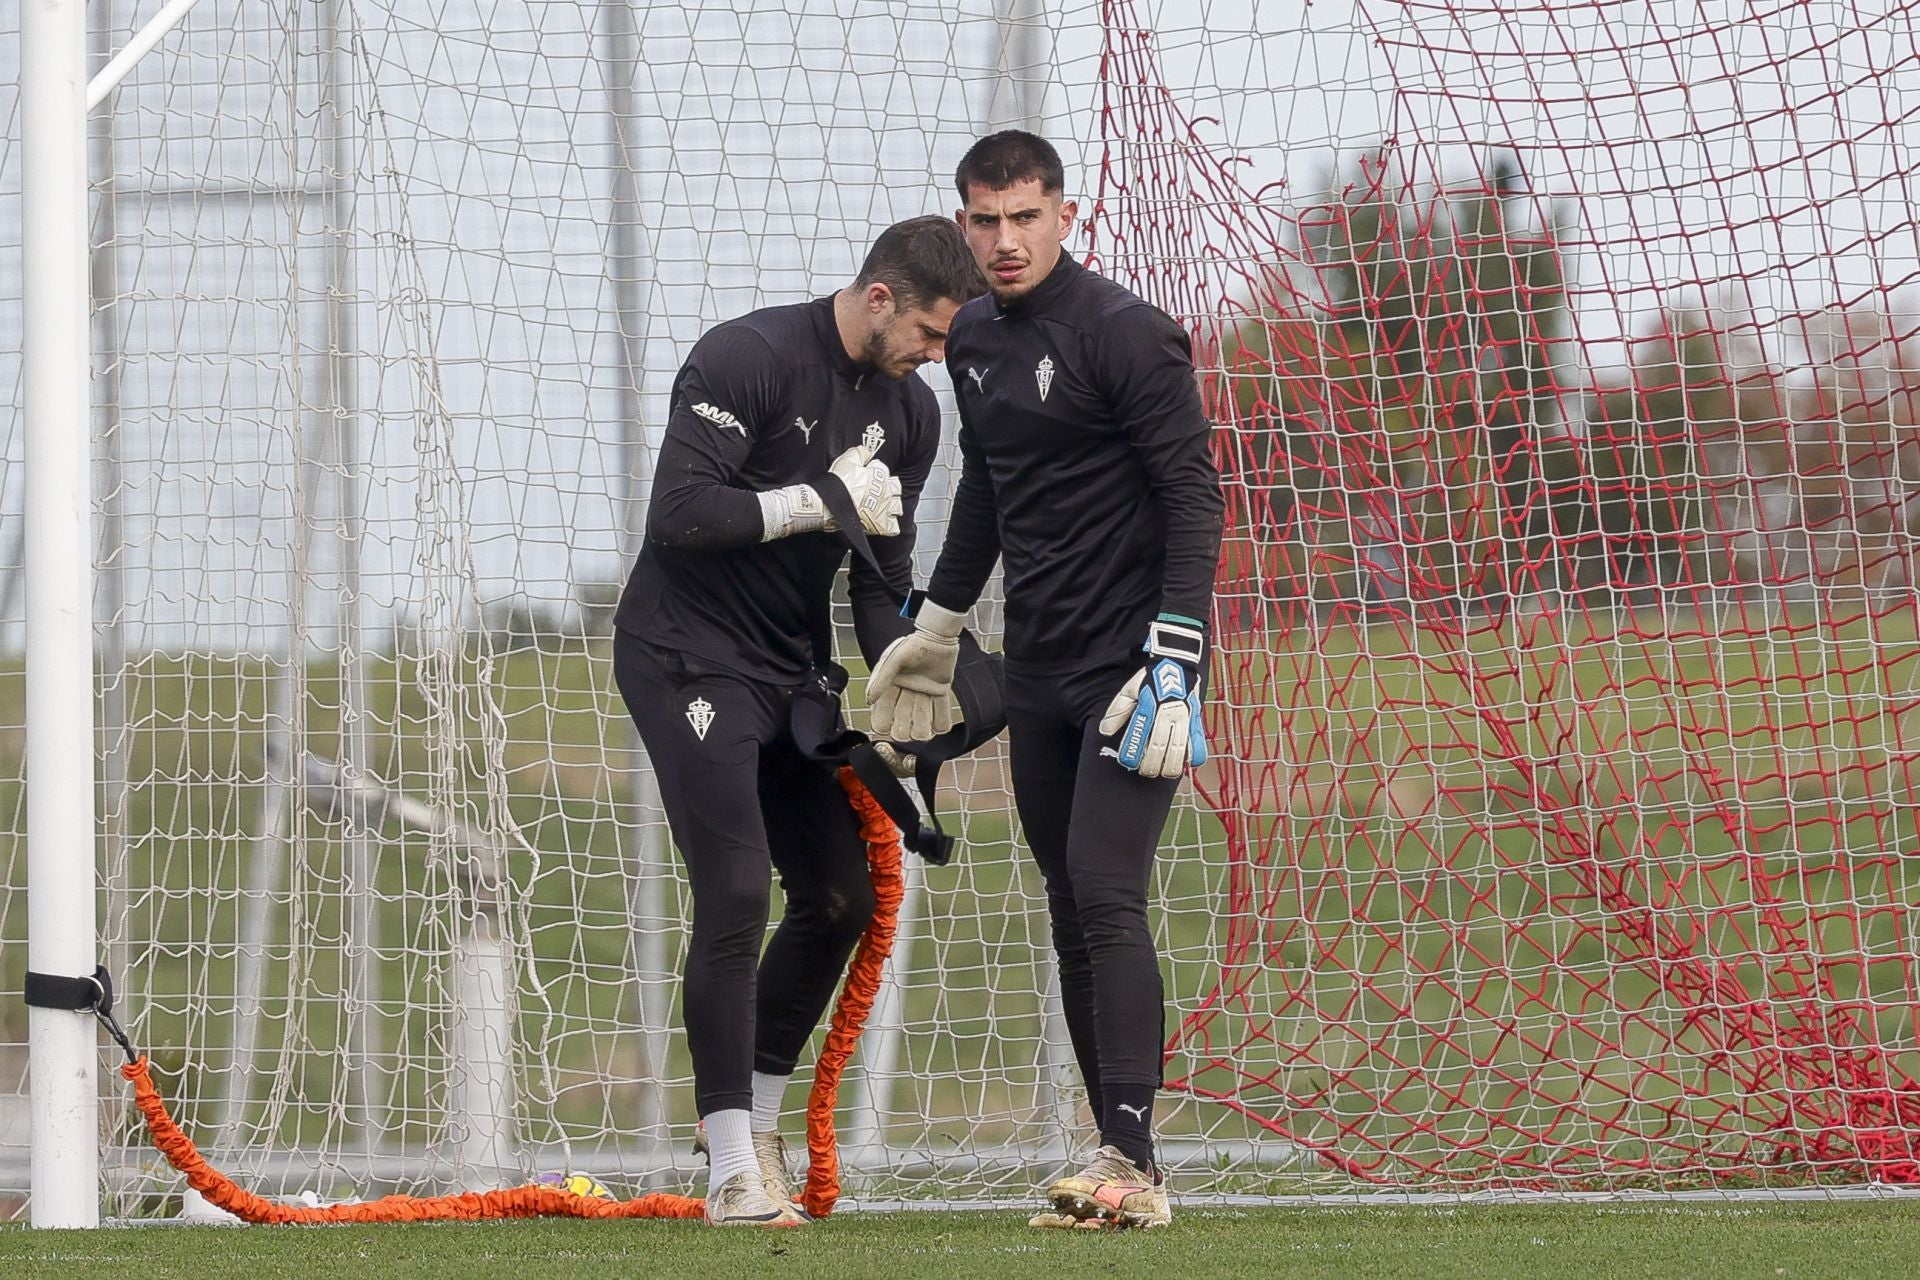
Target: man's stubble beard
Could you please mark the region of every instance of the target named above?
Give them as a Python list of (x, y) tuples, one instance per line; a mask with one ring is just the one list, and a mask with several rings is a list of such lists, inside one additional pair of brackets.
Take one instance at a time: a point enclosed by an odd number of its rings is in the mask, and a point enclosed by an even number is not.
[(883, 329), (870, 332), (863, 352), (864, 362), (883, 376), (898, 380), (913, 372), (918, 365), (896, 359), (887, 343), (888, 330)]

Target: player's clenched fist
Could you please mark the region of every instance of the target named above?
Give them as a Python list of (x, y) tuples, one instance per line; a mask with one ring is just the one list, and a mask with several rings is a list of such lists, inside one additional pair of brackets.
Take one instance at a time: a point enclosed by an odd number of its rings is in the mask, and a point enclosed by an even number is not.
[(857, 444), (834, 459), (828, 470), (847, 488), (865, 533), (875, 536), (897, 536), (900, 531), (899, 521), (903, 511), (902, 484), (884, 464), (875, 459), (873, 449)]

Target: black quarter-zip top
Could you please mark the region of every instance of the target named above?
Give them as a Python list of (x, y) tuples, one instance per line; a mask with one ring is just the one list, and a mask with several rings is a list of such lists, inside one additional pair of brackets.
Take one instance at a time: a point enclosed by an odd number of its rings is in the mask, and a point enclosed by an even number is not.
[(830, 296), (801, 304), (766, 308), (718, 325), (699, 340), (675, 380), (664, 438), (657, 459), (644, 543), (616, 614), (617, 627), (657, 647), (697, 657), (713, 667), (762, 682), (796, 683), (812, 665), (809, 610), (825, 597), (850, 546), (838, 532), (802, 534), (764, 543), (758, 493), (820, 479), (836, 456), (860, 442), (877, 446), (877, 458), (901, 479), (903, 508), (899, 536), (870, 538), (885, 581), (857, 556), (850, 569), (850, 590), (861, 648), (870, 659), (903, 628), (894, 602), (912, 587), (913, 514), (937, 452), (940, 414), (932, 390), (917, 376), (890, 380), (846, 355)]
[(1062, 671), (1114, 660), (1140, 645), (1154, 616), (1162, 612), (1207, 619), (1222, 536), (1223, 503), (1186, 333), (1164, 312), (1065, 256), (1033, 291), (1003, 308), (987, 296), (962, 306), (951, 328), (946, 360), (959, 403), (962, 469), (945, 542), (927, 595), (943, 607), (963, 611), (975, 602), (999, 557), (1005, 564), (1007, 661), (1034, 672)]

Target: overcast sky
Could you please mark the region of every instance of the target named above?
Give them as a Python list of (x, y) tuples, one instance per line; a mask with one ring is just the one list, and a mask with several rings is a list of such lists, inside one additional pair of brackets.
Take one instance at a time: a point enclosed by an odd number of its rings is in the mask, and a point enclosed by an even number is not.
[[(598, 5), (519, 0), (349, 0), (358, 33), (350, 156), (358, 419), (368, 622), (420, 607), (420, 405), (443, 402), (468, 488), (475, 593), (562, 602), (576, 583), (620, 575), (622, 306), (637, 307), (643, 421), (657, 431), (673, 370), (705, 326), (746, 309), (826, 292), (846, 280), (871, 236), (893, 219), (954, 206), (945, 175), (977, 131), (1036, 110), (1087, 194), (1098, 173), (1099, 3), (764, 0), (639, 5), (631, 148), (640, 225), (632, 290), (616, 289), (609, 234), (618, 157)], [(1806, 313), (1912, 277), (1917, 261), (1909, 119), (1920, 107), (1920, 64), (1909, 7), (1888, 2), (1497, 4), (1490, 0), (1172, 0), (1138, 5), (1175, 107), (1218, 154), (1243, 157), (1229, 214), (1277, 239), (1337, 156), (1393, 138), (1415, 166), (1458, 173), (1476, 149), (1511, 147), (1541, 200), (1569, 207), (1577, 334), (1594, 366), (1619, 362), (1619, 337), (1678, 291), (1724, 298), (1763, 314)], [(290, 120), (311, 117), (322, 62), (305, 55), (268, 0), (205, 0), (113, 99), (117, 298), (105, 330), (120, 358), (124, 606), (132, 644), (258, 646), (284, 625), (297, 522), (291, 468), (305, 401), (322, 400), (326, 272), (324, 203), (275, 194), (297, 170), (312, 180), (329, 158), (293, 141)], [(16, 561), (20, 503), (17, 33), (9, 26), (0, 47), (0, 383), (14, 392), (0, 412), (0, 562)], [(299, 555), (324, 575), (340, 551), (325, 493), (306, 501), (310, 531)], [(159, 5), (115, 0), (115, 45)], [(1000, 68), (1031, 58), (1022, 93), (1010, 91)], [(1220, 271), (1204, 240), (1182, 272)], [(4, 592), (5, 618), (22, 616), (18, 591)], [(396, 305), (415, 289), (432, 307)]]

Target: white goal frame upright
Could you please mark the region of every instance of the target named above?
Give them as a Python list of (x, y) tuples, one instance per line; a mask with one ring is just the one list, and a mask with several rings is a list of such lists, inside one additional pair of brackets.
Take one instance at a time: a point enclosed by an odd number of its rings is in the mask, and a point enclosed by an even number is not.
[[(170, 0), (96, 76), (87, 76), (88, 33), (86, 0), (24, 0), (21, 13), (21, 137), (23, 161), (23, 397), (26, 465), (25, 534), (27, 733), (34, 757), (28, 775), (29, 971), (57, 977), (90, 977), (96, 964), (95, 726), (91, 458), (93, 397), (90, 334), (92, 294), (88, 247), (88, 116), (138, 62), (194, 7), (198, 0)], [(99, 1128), (97, 1027), (91, 1013), (34, 1007), (30, 1012), (32, 1224), (36, 1227), (92, 1227), (99, 1218)]]
[[(22, 7), (22, 93), (25, 418), (28, 474), (25, 532), (28, 666), (27, 733), (34, 759), (28, 772), (29, 966), (33, 972), (65, 977), (91, 976), (97, 962), (91, 500), (90, 298), (87, 238), (87, 32), (85, 0), (24, 0)], [(35, 1007), (30, 1012), (32, 1224), (37, 1227), (94, 1227), (99, 1219), (97, 1026), (89, 1013)]]

